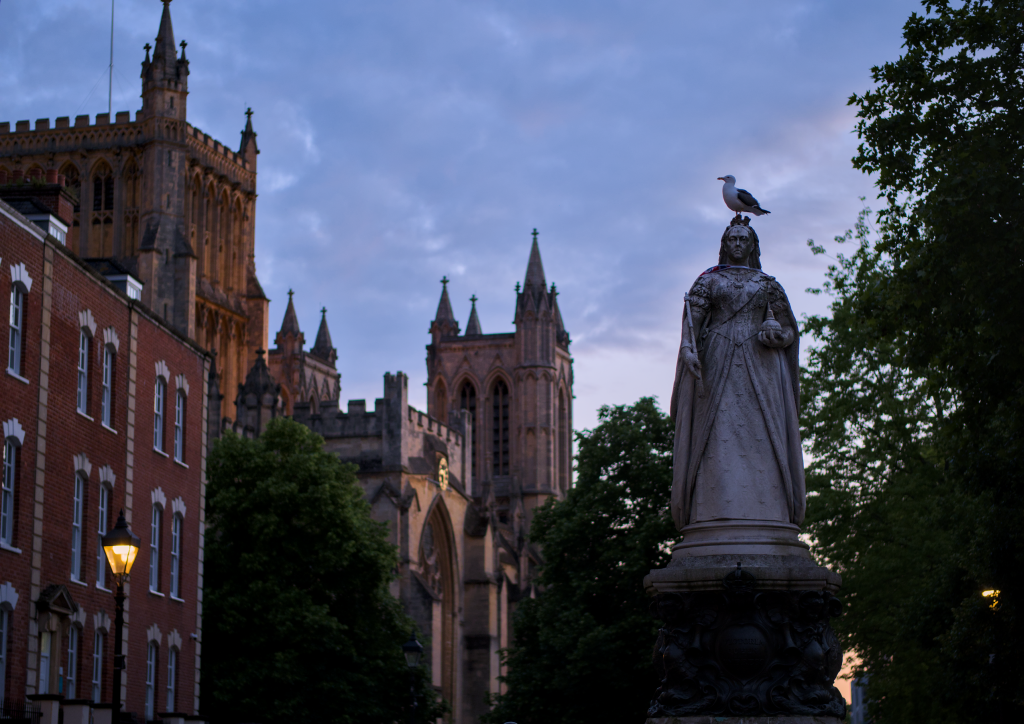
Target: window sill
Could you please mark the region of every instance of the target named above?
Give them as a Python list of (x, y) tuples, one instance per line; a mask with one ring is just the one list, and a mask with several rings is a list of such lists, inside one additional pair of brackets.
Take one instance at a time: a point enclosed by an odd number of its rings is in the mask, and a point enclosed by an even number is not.
[(90, 421), (90, 422), (94, 422), (96, 420), (84, 412), (80, 410), (76, 410), (76, 413), (80, 416)]
[(185, 603), (184, 599), (178, 597), (171, 594), (170, 599), (171, 600), (180, 603)]
[(97, 583), (95, 586), (97, 590), (102, 591), (107, 593), (111, 593), (113, 591)]
[(149, 589), (148, 594), (160, 597), (164, 597), (166, 596), (162, 593), (158, 591), (152, 590), (154, 589)]
[(76, 584), (87, 588), (88, 587), (88, 583), (84, 581), (82, 581), (78, 579), (71, 575), (70, 580), (71, 582)]
[(176, 458), (175, 457), (174, 461), (176, 464), (186, 469), (190, 468), (187, 464), (180, 460)]
[(26, 384), (30, 384), (29, 380), (23, 377), (9, 368), (7, 368), (6, 371), (8, 375)]
[(21, 549), (11, 546), (6, 543), (0, 542), (0, 550), (3, 550), (20, 555), (22, 553)]
[(104, 423), (101, 423), (101, 426), (106, 430), (116, 435), (118, 434), (116, 430)]
[(166, 458), (170, 458), (170, 456), (165, 452), (155, 447), (154, 446), (153, 451)]

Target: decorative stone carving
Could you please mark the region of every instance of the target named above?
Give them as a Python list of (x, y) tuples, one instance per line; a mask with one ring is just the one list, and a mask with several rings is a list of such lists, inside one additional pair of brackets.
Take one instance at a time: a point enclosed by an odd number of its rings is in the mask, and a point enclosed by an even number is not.
[(828, 620), (841, 613), (841, 604), (829, 591), (758, 591), (755, 577), (739, 568), (725, 578), (721, 590), (657, 594), (651, 610), (663, 623), (653, 657), (663, 679), (648, 713), (652, 717), (677, 717), (705, 714), (716, 716), (767, 716), (790, 715), (845, 717), (845, 702), (833, 682), (842, 665), (842, 650)]

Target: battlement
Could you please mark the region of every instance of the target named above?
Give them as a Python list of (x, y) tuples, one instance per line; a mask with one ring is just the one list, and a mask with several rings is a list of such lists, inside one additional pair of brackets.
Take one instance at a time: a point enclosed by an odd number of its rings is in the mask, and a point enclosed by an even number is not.
[[(131, 124), (140, 120), (138, 110), (136, 114), (136, 121), (131, 121), (131, 111), (120, 111), (115, 114), (114, 123), (110, 123), (110, 113), (100, 113), (95, 116), (95, 123), (90, 123), (91, 116), (87, 114), (75, 116), (73, 128), (80, 128)], [(31, 129), (31, 122), (27, 120), (16, 121), (13, 133), (32, 133), (50, 131), (57, 131), (72, 128), (69, 115), (55, 118), (52, 127), (49, 118), (40, 118), (35, 121), (35, 128)], [(0, 134), (11, 134), (11, 122), (0, 122)]]
[(246, 165), (244, 159), (236, 152), (225, 146), (219, 141), (213, 138), (198, 128), (186, 122), (186, 135), (191, 137), (215, 153), (223, 156), (241, 165)]
[[(384, 435), (386, 419), (390, 412), (390, 400), (379, 398), (374, 401), (374, 407), (372, 411), (367, 410), (366, 400), (348, 400), (347, 411), (313, 414), (309, 409), (309, 402), (296, 402), (294, 406), (294, 419), (311, 426), (318, 434), (331, 438), (376, 437)], [(407, 406), (406, 423), (417, 433), (429, 433), (457, 447), (461, 447), (464, 442), (464, 433), (446, 424), (411, 406)], [(331, 403), (324, 403), (324, 407), (328, 407)]]

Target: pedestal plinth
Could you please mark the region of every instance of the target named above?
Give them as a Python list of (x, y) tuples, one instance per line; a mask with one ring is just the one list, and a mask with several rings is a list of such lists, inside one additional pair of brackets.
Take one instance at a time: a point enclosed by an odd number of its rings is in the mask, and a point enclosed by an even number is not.
[[(645, 587), (654, 598), (651, 611), (663, 623), (655, 649), (655, 663), (663, 679), (648, 711), (648, 724), (716, 724), (723, 721), (746, 724), (814, 724), (845, 718), (846, 703), (833, 683), (842, 666), (842, 651), (829, 620), (842, 612), (841, 602), (833, 595), (841, 586), (841, 576), (815, 564), (797, 536), (798, 527), (785, 524), (759, 525), (763, 520), (729, 526), (733, 533), (726, 535), (722, 524), (702, 526), (673, 548), (673, 559), (666, 568), (654, 570), (645, 578)], [(733, 536), (751, 533), (744, 546)]]

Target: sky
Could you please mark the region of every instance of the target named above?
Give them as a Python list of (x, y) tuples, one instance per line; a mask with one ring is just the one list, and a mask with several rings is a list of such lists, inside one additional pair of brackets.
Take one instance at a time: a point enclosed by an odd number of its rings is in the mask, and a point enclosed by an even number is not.
[[(593, 428), (599, 407), (654, 395), (667, 407), (678, 348), (683, 295), (701, 271), (715, 263), (721, 235), (732, 215), (722, 202), (720, 175), (732, 174), (773, 214), (755, 219), (764, 270), (785, 285), (797, 315), (824, 313), (828, 300), (804, 292), (821, 284), (829, 259), (809, 253), (806, 240), (827, 241), (851, 227), (864, 203), (878, 207), (872, 179), (853, 169), (855, 112), (847, 98), (871, 88), (870, 68), (899, 57), (903, 23), (921, 5), (915, 0), (800, 0), (708, 2), (689, 0), (345, 0), (175, 0), (170, 7), (177, 41), (186, 40), (190, 63), (188, 121), (235, 149), (250, 105), (259, 146), (256, 254), (258, 275), (270, 299), (270, 344), (282, 320), (290, 287), (308, 345), (314, 340), (322, 306), (326, 308), (342, 381), (342, 401), (381, 397), (384, 372), (402, 370), (410, 376), (410, 403), (425, 411), (425, 346), (445, 275), (457, 317), (464, 329), (474, 293), (484, 333), (513, 331), (515, 284), (524, 277), (533, 229), (537, 228), (547, 280), (555, 283), (575, 362), (574, 427)], [(110, 0), (1, 0), (0, 5), (0, 122), (106, 112), (111, 27)], [(113, 28), (114, 55), (113, 110), (138, 110), (143, 45), (155, 38), (161, 11), (159, 0), (116, 0)]]

